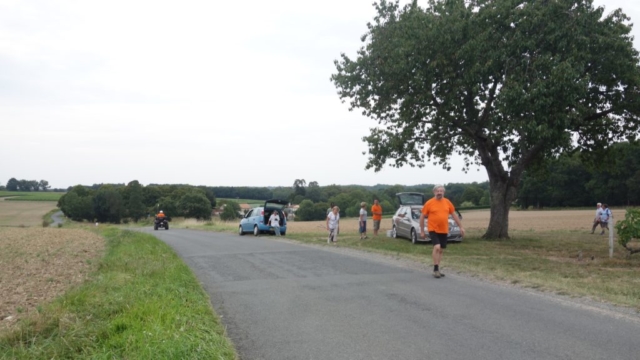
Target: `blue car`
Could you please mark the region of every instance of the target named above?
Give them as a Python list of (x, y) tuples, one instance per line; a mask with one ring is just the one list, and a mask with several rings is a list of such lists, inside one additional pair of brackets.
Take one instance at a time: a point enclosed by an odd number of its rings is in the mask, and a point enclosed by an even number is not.
[(278, 212), (280, 219), (280, 231), (281, 235), (286, 235), (286, 217), (283, 210), (287, 206), (288, 202), (284, 200), (273, 199), (266, 201), (264, 207), (257, 207), (250, 209), (240, 222), (238, 231), (239, 235), (243, 235), (246, 233), (252, 233), (256, 236), (262, 233), (266, 233), (275, 234), (275, 232), (268, 224), (268, 219), (274, 211)]

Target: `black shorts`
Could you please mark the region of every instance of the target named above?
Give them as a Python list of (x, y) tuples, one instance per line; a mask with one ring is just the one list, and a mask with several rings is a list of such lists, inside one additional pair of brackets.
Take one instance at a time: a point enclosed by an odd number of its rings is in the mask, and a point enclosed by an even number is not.
[(440, 245), (443, 249), (447, 247), (447, 240), (448, 234), (445, 234), (433, 232), (429, 232), (429, 236), (433, 245)]

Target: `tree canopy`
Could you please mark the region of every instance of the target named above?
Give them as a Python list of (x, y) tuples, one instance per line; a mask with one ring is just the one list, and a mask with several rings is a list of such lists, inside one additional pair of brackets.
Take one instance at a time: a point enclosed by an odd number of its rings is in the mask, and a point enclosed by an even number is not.
[(586, 156), (601, 155), (616, 141), (635, 140), (640, 122), (640, 71), (638, 51), (633, 48), (629, 18), (619, 9), (605, 16), (603, 7), (594, 7), (592, 0), (431, 0), (426, 8), (419, 7), (416, 1), (404, 7), (384, 0), (374, 4), (377, 14), (362, 39), (364, 44), (354, 60), (344, 54), (335, 63), (338, 72), (331, 76), (341, 99), (349, 102), (350, 110), (358, 109), (378, 123), (363, 140), (370, 146), (367, 167), (379, 171), (387, 162), (392, 166), (423, 166), (429, 161), (449, 169), (451, 154), (464, 156), (467, 171), (472, 163), (481, 165), (487, 170), (490, 186), (491, 219), (485, 237), (495, 238), (508, 237), (508, 213), (525, 170), (565, 152), (580, 151)]

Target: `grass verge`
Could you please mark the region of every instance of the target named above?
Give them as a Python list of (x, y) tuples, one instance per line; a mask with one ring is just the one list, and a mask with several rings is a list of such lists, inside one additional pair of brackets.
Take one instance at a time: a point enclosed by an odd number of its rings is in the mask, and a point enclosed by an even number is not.
[(66, 193), (58, 192), (31, 192), (9, 191), (0, 191), (0, 197), (4, 197), (6, 201), (57, 201)]
[(119, 358), (126, 359), (237, 359), (234, 348), (226, 337), (222, 326), (210, 305), (208, 297), (190, 270), (167, 245), (150, 235), (109, 227), (98, 230), (107, 239), (107, 251), (97, 270), (86, 283), (70, 291), (50, 304), (39, 309), (39, 314), (21, 323), (17, 330), (3, 335), (0, 339), (0, 358), (25, 359)]

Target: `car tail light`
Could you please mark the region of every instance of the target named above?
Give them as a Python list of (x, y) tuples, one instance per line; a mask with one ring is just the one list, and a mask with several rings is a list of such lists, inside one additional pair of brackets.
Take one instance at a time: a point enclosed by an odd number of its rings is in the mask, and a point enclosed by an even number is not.
[(261, 211), (261, 216), (264, 216), (264, 210)]

